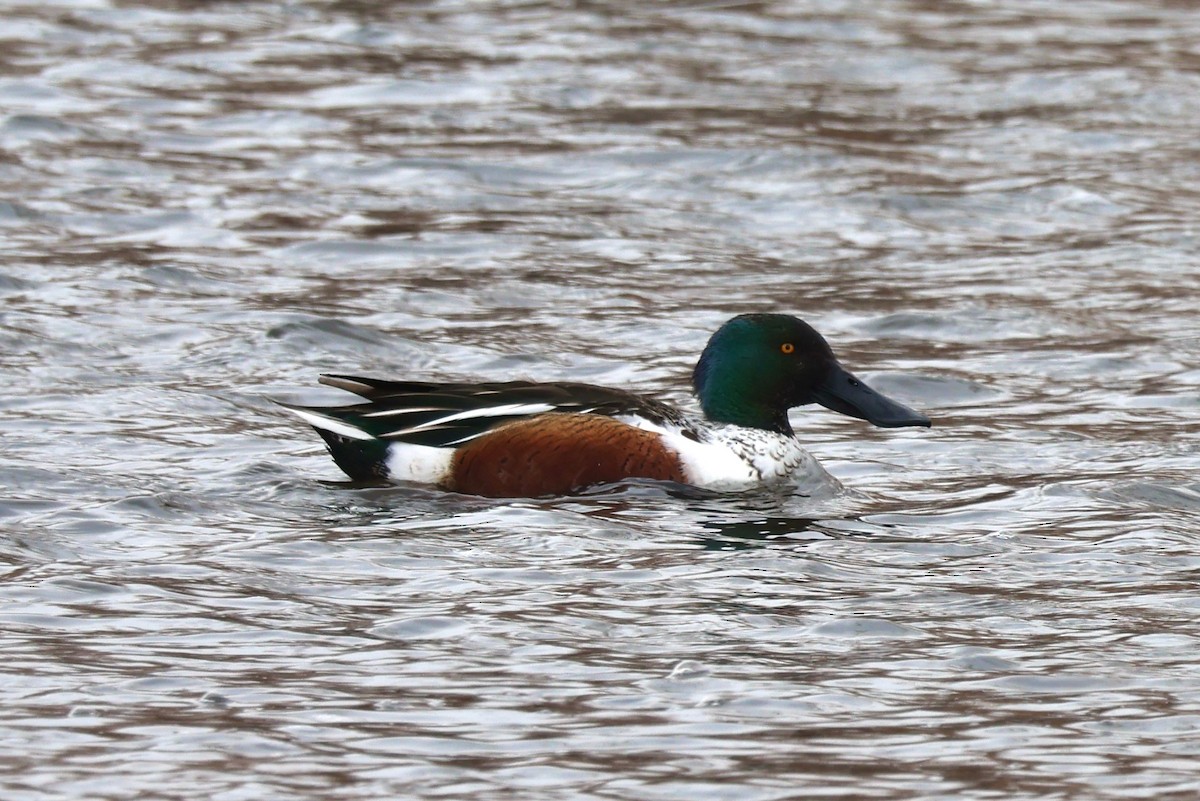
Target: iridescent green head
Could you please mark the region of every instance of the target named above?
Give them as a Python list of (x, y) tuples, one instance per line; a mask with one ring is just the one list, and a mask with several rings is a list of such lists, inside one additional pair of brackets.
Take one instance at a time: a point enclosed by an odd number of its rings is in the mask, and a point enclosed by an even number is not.
[(780, 314), (744, 314), (727, 321), (710, 339), (693, 371), (693, 386), (707, 417), (714, 422), (764, 429), (792, 436), (787, 414), (790, 408), (815, 402), (840, 413), (866, 420), (879, 427), (930, 426), (929, 419), (871, 389), (840, 366), (827, 342), (815, 329), (796, 317)]

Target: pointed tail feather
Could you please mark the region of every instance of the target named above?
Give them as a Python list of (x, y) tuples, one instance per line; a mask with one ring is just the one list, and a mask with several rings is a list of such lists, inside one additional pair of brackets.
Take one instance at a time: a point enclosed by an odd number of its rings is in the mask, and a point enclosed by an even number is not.
[(389, 444), (347, 422), (322, 413), (321, 409), (278, 403), (282, 407), (295, 414), (314, 428), (324, 440), (328, 450), (336, 464), (351, 478), (358, 481), (370, 481), (388, 478), (387, 460)]

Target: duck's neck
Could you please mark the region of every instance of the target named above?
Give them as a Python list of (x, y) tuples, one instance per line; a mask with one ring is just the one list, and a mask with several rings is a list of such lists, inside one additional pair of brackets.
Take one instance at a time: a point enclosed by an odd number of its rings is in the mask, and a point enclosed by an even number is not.
[(795, 436), (787, 415), (787, 409), (781, 405), (744, 397), (735, 392), (723, 392), (708, 386), (708, 391), (701, 394), (700, 400), (705, 416), (712, 422), (766, 430), (790, 437)]
[(787, 416), (788, 405), (783, 382), (776, 380), (770, 366), (762, 364), (756, 348), (738, 347), (736, 342), (731, 345), (722, 335), (730, 326), (725, 326), (711, 339), (693, 370), (693, 387), (707, 418), (714, 423), (734, 425), (765, 430), (788, 436), (794, 435)]

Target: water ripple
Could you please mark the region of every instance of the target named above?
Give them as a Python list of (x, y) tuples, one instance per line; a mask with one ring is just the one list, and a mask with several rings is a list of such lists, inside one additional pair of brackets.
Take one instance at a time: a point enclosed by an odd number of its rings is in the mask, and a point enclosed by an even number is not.
[[(1195, 532), (1200, 339), (1194, 334), (1196, 15), (1172, 4), (757, 4), (650, 8), (628, 4), (386, 4), (345, 1), (328, 4), (7, 4), (0, 61), (2, 430), (0, 566), (7, 797), (717, 798), (1194, 798), (1199, 714)], [(271, 400), (318, 401), (342, 396), (314, 383), (321, 371), (442, 379), (525, 377), (626, 385), (689, 406), (688, 373), (709, 332), (730, 314), (767, 309), (797, 312), (819, 326), (851, 369), (934, 417), (933, 430), (878, 431), (806, 406), (791, 415), (800, 437), (846, 488), (716, 495), (639, 481), (561, 499), (494, 501), (414, 488), (346, 485), (314, 436), (283, 417)]]

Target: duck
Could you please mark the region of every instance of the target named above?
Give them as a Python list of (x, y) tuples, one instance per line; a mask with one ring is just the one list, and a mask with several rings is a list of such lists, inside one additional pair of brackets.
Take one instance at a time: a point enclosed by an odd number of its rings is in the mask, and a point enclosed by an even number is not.
[(784, 313), (751, 313), (732, 317), (710, 336), (692, 372), (692, 384), (702, 415), (690, 414), (648, 395), (585, 383), (513, 381), (472, 383), (385, 380), (337, 374), (321, 375), (320, 383), (358, 395), (363, 401), (339, 406), (280, 405), (317, 430), (337, 466), (355, 481), (427, 484), (456, 493), (496, 498), (529, 498), (570, 495), (599, 485), (646, 478), (724, 492), (797, 479), (825, 472), (797, 439), (789, 420), (788, 410), (813, 403), (882, 428), (931, 427), (930, 419), (868, 386), (839, 363), (826, 339), (804, 320)]

